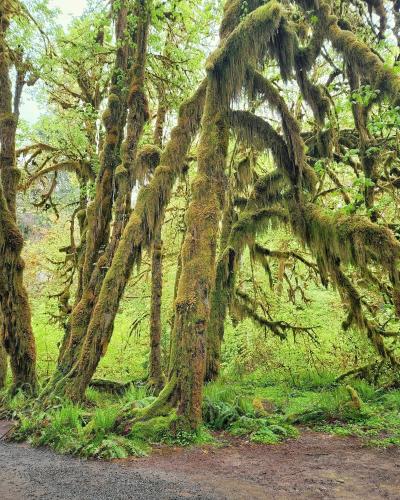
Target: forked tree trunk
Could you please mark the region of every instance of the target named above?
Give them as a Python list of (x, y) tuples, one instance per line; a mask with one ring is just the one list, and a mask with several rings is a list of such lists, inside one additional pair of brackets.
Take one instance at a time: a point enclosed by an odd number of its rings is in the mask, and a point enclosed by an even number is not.
[(99, 172), (96, 182), (96, 192), (93, 200), (87, 209), (85, 224), (84, 249), (84, 254), (81, 258), (81, 267), (79, 271), (79, 283), (75, 303), (65, 336), (60, 349), (58, 361), (58, 372), (64, 374), (68, 372), (76, 358), (88, 324), (90, 316), (105, 273), (98, 273), (98, 265), (99, 261), (104, 268), (110, 255), (106, 255), (106, 249), (109, 242), (111, 218), (114, 198), (115, 176), (116, 169), (120, 161), (120, 150), (126, 118), (126, 93), (125, 86), (121, 80), (121, 75), (127, 75), (129, 48), (129, 42), (127, 29), (129, 12), (126, 0), (122, 1), (118, 11), (115, 26), (115, 34), (118, 45), (109, 94), (107, 108), (103, 115), (103, 120), (105, 128), (105, 139), (101, 156), (101, 163)]
[[(85, 256), (82, 269), (82, 293), (84, 292), (90, 280), (95, 264), (104, 251), (110, 235), (110, 224), (112, 216), (114, 181), (115, 170), (120, 162), (120, 149), (126, 117), (126, 77), (128, 66), (129, 47), (128, 20), (129, 9), (127, 0), (120, 0), (115, 25), (115, 35), (118, 44), (115, 63), (112, 75), (107, 107), (103, 115), (103, 121), (105, 128), (105, 138), (102, 153), (100, 159), (100, 167), (98, 177), (96, 181), (96, 190), (94, 200), (89, 206), (87, 212), (87, 226), (85, 248)], [(77, 296), (77, 302), (82, 297)]]

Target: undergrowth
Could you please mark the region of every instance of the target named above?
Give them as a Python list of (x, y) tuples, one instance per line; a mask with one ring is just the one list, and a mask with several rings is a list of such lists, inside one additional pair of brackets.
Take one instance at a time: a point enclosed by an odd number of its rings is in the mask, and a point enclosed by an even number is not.
[(46, 411), (41, 410), (21, 394), (11, 398), (3, 394), (3, 416), (19, 422), (11, 438), (18, 441), (27, 441), (35, 446), (48, 446), (58, 452), (81, 456), (108, 459), (145, 456), (151, 452), (152, 447), (163, 444), (169, 446), (216, 445), (231, 437), (244, 437), (254, 443), (277, 444), (287, 439), (298, 437), (300, 426), (344, 436), (356, 436), (362, 438), (365, 444), (385, 447), (400, 444), (400, 390), (383, 390), (362, 380), (353, 380), (338, 385), (330, 373), (300, 376), (295, 380), (280, 380), (273, 377), (254, 374), (239, 380), (222, 380), (206, 385), (203, 406), (204, 427), (194, 433), (174, 430), (175, 413), (130, 425), (122, 426), (118, 419), (126, 408), (142, 408), (151, 403), (155, 397), (147, 395), (145, 386), (131, 386), (121, 397), (100, 392), (92, 388), (88, 389), (86, 403), (80, 407), (61, 400)]

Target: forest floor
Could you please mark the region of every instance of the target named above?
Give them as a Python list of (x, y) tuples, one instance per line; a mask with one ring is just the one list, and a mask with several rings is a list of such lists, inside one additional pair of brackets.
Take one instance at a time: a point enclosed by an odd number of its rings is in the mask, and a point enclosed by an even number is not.
[[(344, 499), (400, 499), (400, 450), (396, 447), (385, 449), (365, 447), (358, 438), (342, 437), (302, 430), (300, 437), (278, 445), (262, 445), (231, 437), (220, 447), (175, 448), (159, 447), (149, 457), (124, 459), (107, 462), (80, 459), (56, 454), (48, 449), (36, 449), (26, 445), (0, 441), (0, 496), (1, 500), (62, 499), (96, 500), (143, 499), (175, 499), (186, 498), (209, 499), (329, 499), (333, 498)], [(7, 432), (8, 424), (3, 422), (0, 426), (0, 436)]]

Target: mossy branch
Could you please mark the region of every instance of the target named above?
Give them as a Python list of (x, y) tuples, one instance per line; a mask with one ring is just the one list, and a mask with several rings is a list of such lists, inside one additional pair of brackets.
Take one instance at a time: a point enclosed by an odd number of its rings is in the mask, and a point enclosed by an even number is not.
[(253, 320), (257, 324), (271, 331), (276, 336), (283, 340), (287, 340), (289, 331), (291, 332), (295, 340), (298, 334), (307, 334), (313, 342), (318, 343), (316, 332), (316, 327), (304, 327), (291, 324), (285, 321), (272, 321), (261, 315), (254, 309), (254, 302), (249, 295), (240, 289), (236, 289), (235, 295), (235, 299), (232, 305), (232, 309), (237, 318), (242, 320), (247, 317)]
[(367, 81), (371, 83), (374, 88), (380, 90), (381, 95), (387, 95), (392, 102), (396, 105), (400, 104), (400, 78), (393, 69), (384, 65), (379, 57), (361, 40), (351, 31), (343, 29), (338, 25), (338, 18), (332, 14), (328, 2), (324, 0), (315, 0), (315, 6), (317, 15), (321, 24), (333, 46), (336, 50), (342, 53), (347, 63), (353, 68)]
[(247, 65), (249, 61), (256, 63), (265, 55), (266, 49), (269, 43), (275, 34), (279, 26), (283, 15), (284, 15), (282, 7), (278, 2), (272, 0), (258, 8), (246, 16), (243, 20), (231, 33), (220, 46), (209, 58), (206, 65), (206, 70), (214, 75), (219, 84), (218, 88), (220, 97), (223, 100), (227, 98), (229, 100), (235, 98), (244, 85)]

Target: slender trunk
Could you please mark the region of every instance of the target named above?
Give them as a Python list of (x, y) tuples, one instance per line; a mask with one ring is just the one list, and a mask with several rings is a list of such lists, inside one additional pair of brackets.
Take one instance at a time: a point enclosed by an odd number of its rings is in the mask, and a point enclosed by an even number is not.
[(4, 388), (5, 388), (6, 384), (7, 372), (7, 357), (6, 352), (3, 346), (1, 346), (0, 351), (0, 390)]
[(149, 374), (149, 385), (157, 395), (163, 387), (164, 381), (161, 359), (161, 340), (162, 328), (161, 315), (162, 293), (162, 252), (161, 223), (155, 232), (152, 248), (151, 277), (151, 298), (150, 321), (150, 339)]
[[(217, 267), (215, 286), (211, 298), (211, 305), (210, 318), (207, 333), (207, 357), (206, 364), (205, 381), (210, 381), (214, 380), (218, 377), (220, 370), (221, 348), (224, 335), (224, 328), (229, 298), (232, 291), (228, 286), (226, 279), (225, 265), (219, 260)], [(232, 202), (228, 199), (223, 213), (221, 234), (219, 246), (221, 258), (228, 244), (233, 221), (234, 210)]]
[[(8, 365), (7, 354), (3, 345), (1, 341), (0, 344), (0, 390), (2, 390), (6, 385), (7, 371)], [(1, 308), (0, 311), (0, 331), (2, 331), (2, 317)]]
[(164, 128), (166, 117), (167, 109), (164, 102), (165, 97), (164, 96), (164, 92), (161, 87), (158, 93), (158, 106), (156, 119), (154, 133), (154, 143), (159, 146), (162, 147)]
[[(158, 394), (164, 386), (164, 377), (162, 368), (161, 353), (161, 345), (162, 325), (161, 316), (162, 294), (163, 251), (162, 234), (162, 218), (155, 231), (152, 247), (151, 278), (150, 329), (149, 381), (148, 384), (154, 393)], [(156, 145), (162, 148), (164, 126), (166, 114), (166, 108), (164, 104), (164, 93), (161, 87), (158, 94), (158, 106), (157, 115), (153, 138)]]

